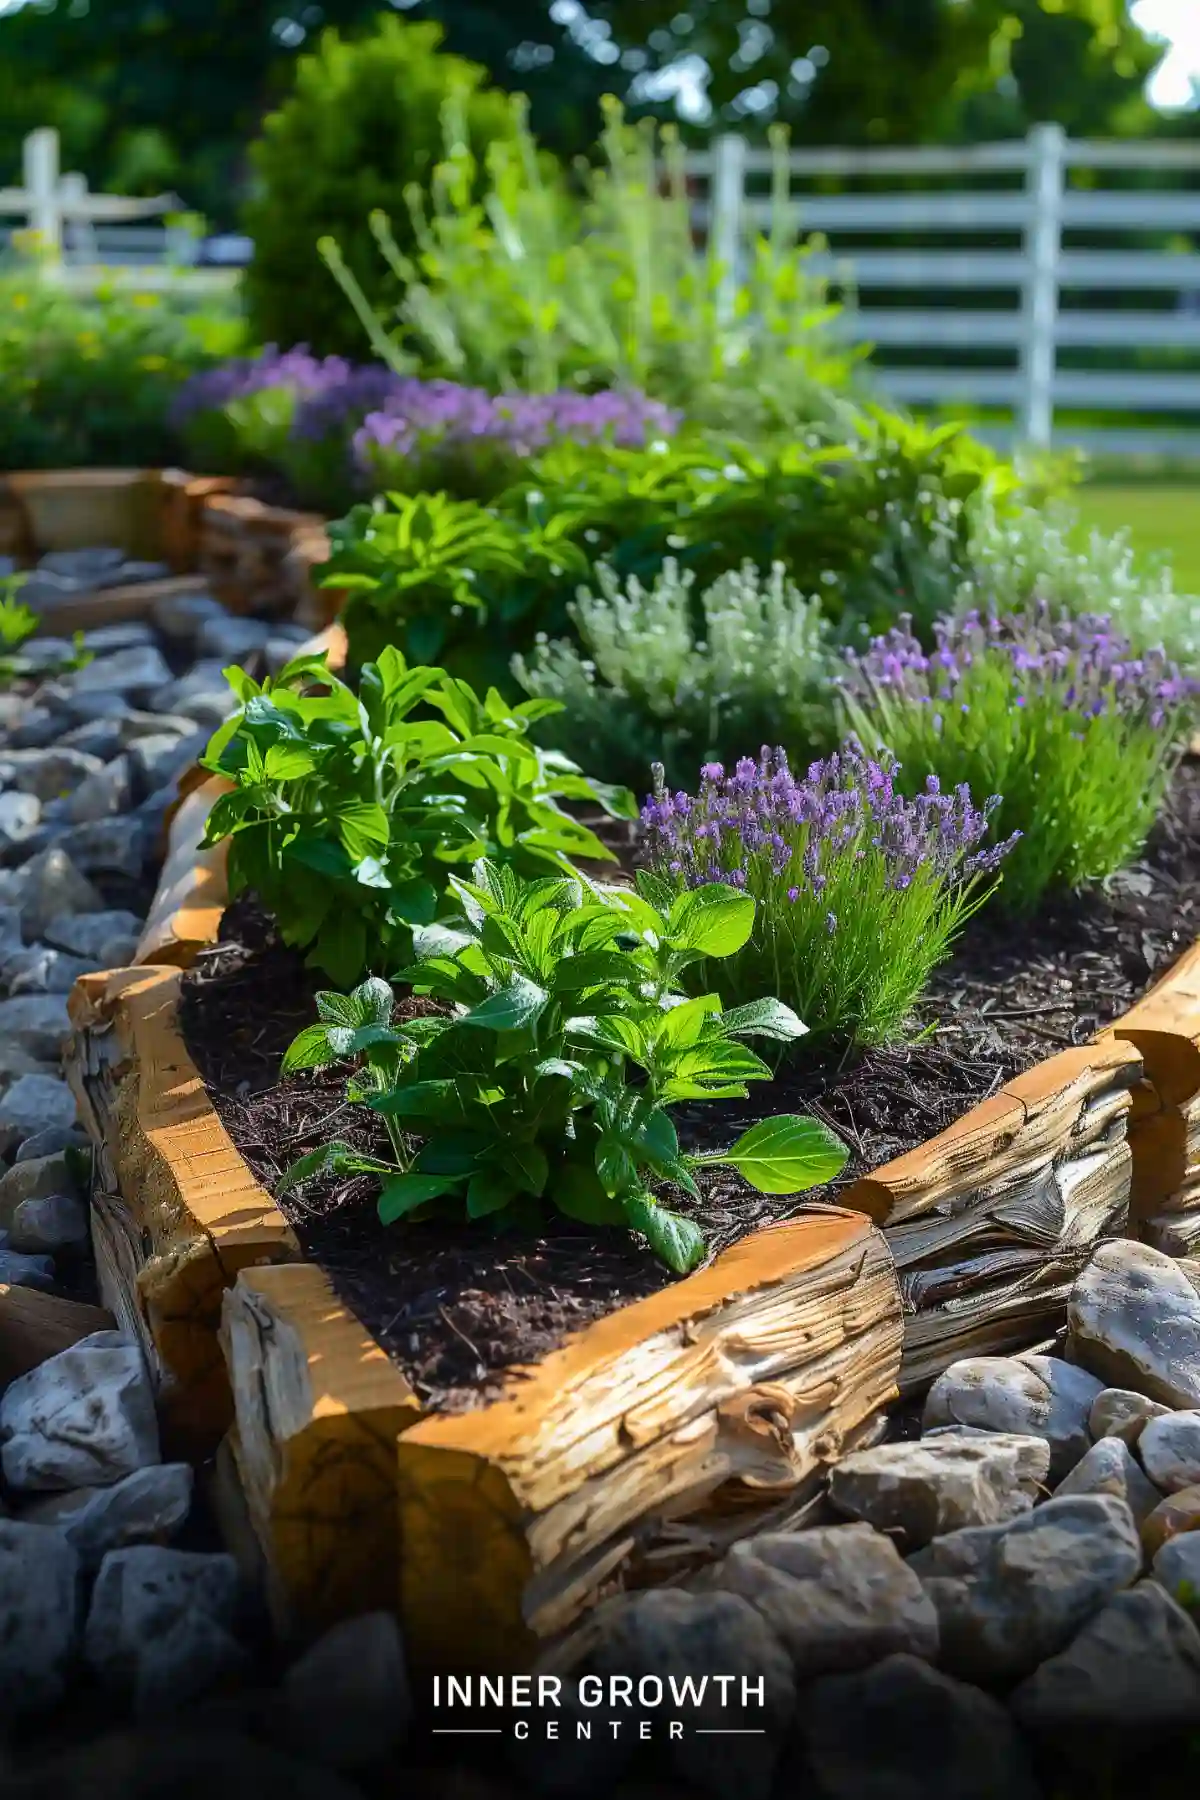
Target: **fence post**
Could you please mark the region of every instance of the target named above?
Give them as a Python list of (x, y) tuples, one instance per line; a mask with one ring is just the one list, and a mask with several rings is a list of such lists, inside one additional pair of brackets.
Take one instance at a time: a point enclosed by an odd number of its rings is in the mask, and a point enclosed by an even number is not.
[(62, 223), (64, 255), (67, 260), (83, 264), (93, 263), (98, 260), (95, 231), (87, 211), (88, 187), (86, 178), (82, 173), (71, 172), (63, 175), (59, 187)]
[(732, 319), (738, 283), (738, 267), (741, 247), (747, 141), (737, 133), (722, 133), (713, 140), (712, 151), (713, 158), (710, 194), (709, 239), (711, 254), (722, 270), (717, 296), (718, 316), (724, 324)]
[(1023, 305), (1024, 330), (1021, 357), (1021, 402), (1018, 423), (1019, 438), (1032, 447), (1049, 448), (1053, 435), (1059, 266), (1067, 138), (1059, 124), (1035, 125), (1028, 138), (1027, 190), (1030, 208), (1025, 236), (1027, 267)]
[(62, 241), (62, 223), (59, 202), (59, 136), (56, 129), (49, 127), (33, 131), (25, 138), (23, 146), (23, 184), (29, 198), (28, 224), (30, 229), (39, 235), (41, 254), (54, 263), (61, 261)]

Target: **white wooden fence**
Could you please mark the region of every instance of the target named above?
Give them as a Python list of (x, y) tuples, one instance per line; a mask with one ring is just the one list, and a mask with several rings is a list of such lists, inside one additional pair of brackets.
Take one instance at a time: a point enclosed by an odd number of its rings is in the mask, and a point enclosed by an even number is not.
[[(846, 328), (876, 348), (880, 387), (919, 409), (982, 409), (994, 438), (1040, 446), (1074, 444), (1094, 452), (1199, 455), (1200, 385), (1200, 142), (1074, 142), (1052, 125), (1037, 127), (1026, 140), (951, 149), (797, 150), (788, 155), (790, 189), (802, 228), (829, 239), (814, 265), (855, 292)], [(708, 190), (698, 209), (728, 263), (751, 229), (769, 221), (771, 153), (726, 134), (687, 164)], [(1079, 414), (1106, 415), (1104, 424), (1077, 422)], [(1128, 422), (1130, 415), (1154, 418), (1153, 426)], [(1079, 351), (1095, 353), (1081, 368)]]
[(0, 246), (22, 230), (35, 235), (42, 276), (75, 290), (88, 291), (103, 281), (128, 281), (143, 289), (227, 287), (236, 280), (237, 269), (195, 268), (196, 240), (190, 231), (170, 222), (182, 205), (174, 194), (143, 198), (91, 193), (83, 174), (61, 172), (59, 134), (52, 127), (30, 133), (23, 143), (22, 187), (0, 188)]

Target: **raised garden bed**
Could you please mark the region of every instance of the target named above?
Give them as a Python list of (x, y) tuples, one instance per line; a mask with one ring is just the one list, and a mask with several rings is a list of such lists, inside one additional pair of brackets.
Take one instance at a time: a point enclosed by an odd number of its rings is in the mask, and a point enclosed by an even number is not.
[[(87, 985), (76, 997), (75, 1081), (90, 1095), (132, 1241), (140, 1232), (150, 1254), (111, 1263), (106, 1303), (139, 1314), (180, 1405), (216, 1432), (233, 1416), (232, 1448), (283, 1621), (300, 1628), (373, 1603), (397, 1570), (406, 1627), (417, 1660), (454, 1667), (519, 1665), (613, 1584), (667, 1578), (808, 1501), (824, 1465), (877, 1424), (878, 1410), (896, 1390), (916, 1391), (957, 1357), (1045, 1343), (1063, 1327), (1068, 1289), (1100, 1237), (1131, 1233), (1154, 1211), (1185, 1217), (1194, 1170), (1189, 1111), (1200, 1093), (1200, 987), (1189, 955), (1139, 1002), (1138, 995), (1194, 934), (1197, 777), (1186, 766), (1143, 864), (1103, 894), (1040, 920), (1038, 940), (983, 922), (937, 981), (926, 1009), (935, 1037), (839, 1071), (801, 1066), (772, 1086), (769, 1107), (820, 1111), (853, 1147), (843, 1181), (769, 1224), (725, 1173), (704, 1194), (714, 1261), (680, 1282), (632, 1252), (565, 1226), (533, 1242), (382, 1231), (361, 1184), (277, 1208), (268, 1191), (282, 1164), (314, 1142), (340, 1096), (321, 1075), (277, 1085), (278, 1056), (308, 1011), (313, 982), (241, 906), (189, 974), (158, 968)], [(185, 963), (219, 911), (219, 871), (208, 880), (204, 924), (176, 931)], [(149, 1164), (162, 1161), (171, 1205), (147, 1204)], [(729, 1137), (751, 1117), (744, 1102), (712, 1127)], [(230, 1385), (223, 1386), (215, 1345), (224, 1286), (223, 1345)]]

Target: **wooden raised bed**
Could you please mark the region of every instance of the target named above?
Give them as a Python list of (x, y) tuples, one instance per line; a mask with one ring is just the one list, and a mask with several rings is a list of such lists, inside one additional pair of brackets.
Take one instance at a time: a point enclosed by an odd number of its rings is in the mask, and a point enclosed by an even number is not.
[[(206, 1448), (232, 1419), (223, 1457), (239, 1478), (281, 1624), (305, 1631), (374, 1604), (397, 1582), (412, 1656), (425, 1667), (522, 1667), (613, 1583), (659, 1579), (679, 1566), (663, 1545), (719, 1546), (805, 1505), (826, 1465), (866, 1433), (891, 1393), (917, 1390), (961, 1355), (1011, 1352), (1050, 1339), (1063, 1324), (1069, 1287), (1097, 1241), (1181, 1217), (1200, 1170), (1191, 1121), (1200, 1115), (1200, 951), (1194, 952), (1092, 1044), (1055, 1055), (1015, 1079), (939, 1136), (842, 1190), (840, 1203), (750, 1236), (697, 1274), (593, 1323), (531, 1369), (514, 1372), (499, 1399), (471, 1413), (422, 1416), (407, 1382), (315, 1268), (298, 1259), (295, 1239), (226, 1136), (173, 1023), (179, 969), (156, 966), (83, 980), (71, 1004), (77, 1027), (73, 1077), (103, 1151), (97, 1226), (107, 1301), (120, 1318), (136, 1309), (174, 1397), (175, 1417), (202, 1421)], [(174, 914), (164, 891), (183, 881), (207, 796), (195, 791), (177, 814), (155, 942), (185, 962), (215, 932), (224, 895), (219, 867), (199, 871)]]
[(113, 545), (140, 559), (165, 561), (176, 573), (174, 579), (81, 593), (75, 603), (54, 608), (54, 630), (71, 631), (148, 616), (154, 601), (167, 595), (194, 591), (200, 582), (233, 611), (298, 620), (320, 630), (336, 616), (342, 596), (313, 586), (310, 570), (329, 556), (322, 517), (271, 506), (235, 491), (239, 485), (233, 478), (198, 476), (179, 470), (70, 470), (14, 473), (0, 478), (0, 553), (28, 563), (45, 551)]

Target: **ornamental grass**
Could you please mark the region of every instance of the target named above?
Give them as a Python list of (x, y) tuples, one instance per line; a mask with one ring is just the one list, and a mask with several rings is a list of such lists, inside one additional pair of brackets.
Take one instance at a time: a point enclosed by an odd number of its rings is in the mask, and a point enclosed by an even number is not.
[(1074, 891), (1108, 876), (1137, 857), (1155, 820), (1186, 737), (1200, 684), (1184, 676), (1160, 649), (1137, 653), (1104, 615), (1056, 615), (1043, 603), (1000, 618), (973, 611), (935, 626), (935, 648), (927, 653), (913, 635), (907, 617), (860, 656), (851, 655), (843, 689), (847, 720), (870, 749), (887, 745), (899, 759), (900, 786), (912, 794), (928, 779), (965, 782), (972, 792), (1001, 795), (991, 817), (992, 840), (1021, 835), (1005, 868), (1002, 901), (1013, 912), (1030, 914), (1049, 890)]
[(783, 750), (764, 747), (758, 760), (743, 758), (731, 775), (715, 762), (703, 767), (698, 795), (667, 792), (661, 767), (655, 768), (655, 791), (641, 815), (654, 872), (685, 888), (722, 880), (753, 895), (757, 903), (753, 934), (744, 947), (721, 964), (697, 969), (696, 980), (715, 989), (727, 1007), (769, 990), (799, 1012), (813, 1036), (863, 1046), (895, 1042), (908, 1032), (914, 1006), (936, 965), (946, 957), (961, 926), (983, 901), (1013, 843), (983, 845), (1000, 798), (977, 805), (965, 783), (945, 793), (933, 775), (918, 795), (906, 798), (896, 786), (900, 768), (888, 751), (871, 758), (853, 737), (836, 753), (795, 777)]

